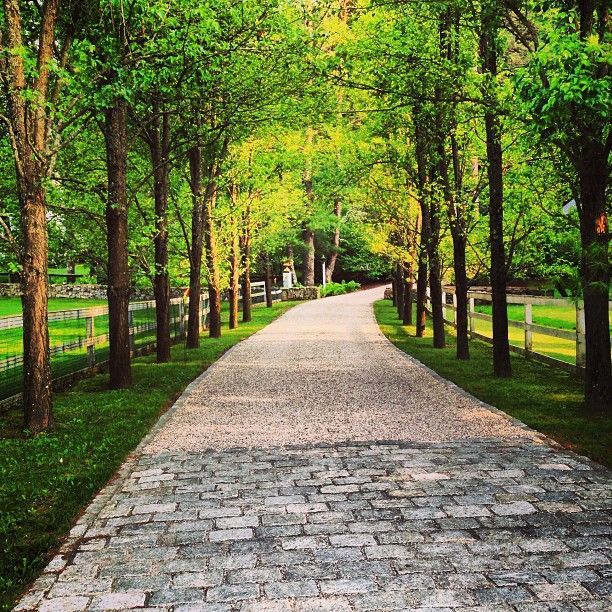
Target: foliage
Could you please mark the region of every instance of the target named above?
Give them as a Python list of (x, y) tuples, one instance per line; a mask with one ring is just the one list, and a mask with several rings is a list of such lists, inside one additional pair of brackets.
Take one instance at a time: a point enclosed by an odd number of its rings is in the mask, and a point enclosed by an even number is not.
[(342, 281), (341, 283), (333, 282), (327, 283), (325, 286), (321, 287), (321, 297), (335, 296), (350, 293), (358, 290), (361, 286), (358, 282), (354, 281)]

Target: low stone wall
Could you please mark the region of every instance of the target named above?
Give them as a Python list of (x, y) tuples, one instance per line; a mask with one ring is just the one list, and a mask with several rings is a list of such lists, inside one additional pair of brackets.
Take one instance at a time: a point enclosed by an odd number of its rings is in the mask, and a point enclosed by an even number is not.
[[(49, 284), (49, 298), (107, 299), (107, 289), (106, 285), (91, 284)], [(5, 297), (20, 297), (20, 285), (17, 283), (0, 283), (0, 296)], [(131, 301), (145, 301), (154, 299), (153, 290), (146, 290), (133, 288), (130, 295)], [(181, 297), (184, 292), (184, 288), (177, 287), (171, 289), (171, 297)]]
[(281, 297), (282, 301), (305, 300), (314, 300), (320, 298), (320, 287), (316, 286), (311, 287), (304, 287), (282, 288)]
[(393, 299), (393, 288), (391, 287), (386, 287), (384, 293), (384, 299), (391, 300)]

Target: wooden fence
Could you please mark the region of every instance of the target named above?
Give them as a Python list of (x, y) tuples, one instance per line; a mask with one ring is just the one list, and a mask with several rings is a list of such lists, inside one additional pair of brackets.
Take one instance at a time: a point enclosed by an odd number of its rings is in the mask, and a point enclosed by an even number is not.
[[(523, 321), (508, 319), (509, 328), (524, 330), (521, 344), (511, 341), (510, 350), (530, 358), (564, 370), (573, 373), (581, 374), (584, 370), (586, 357), (585, 342), (585, 323), (583, 302), (570, 299), (507, 294), (507, 304), (517, 304), (525, 306)], [(551, 306), (568, 308), (575, 310), (575, 329), (563, 329), (533, 323), (533, 306)], [(470, 337), (492, 344), (492, 337), (476, 330), (476, 320), (492, 322), (492, 316), (476, 310), (476, 301), (492, 303), (491, 292), (468, 291), (468, 317)], [(564, 340), (574, 345), (574, 362), (566, 361), (534, 349), (534, 334), (546, 337)], [(456, 328), (456, 308), (457, 302), (454, 288), (445, 286), (442, 295), (445, 322)], [(427, 308), (431, 313), (431, 301), (428, 289)], [(452, 318), (447, 318), (447, 311), (452, 312)], [(452, 296), (452, 303), (448, 303), (448, 295)]]
[[(105, 365), (108, 359), (108, 306), (98, 306), (90, 308), (73, 309), (49, 313), (50, 350), (52, 373), (54, 384), (77, 377)], [(20, 400), (23, 373), (22, 315), (0, 317), (0, 411)], [(155, 347), (156, 315), (155, 302), (151, 300), (129, 303), (130, 343), (133, 355)], [(170, 319), (171, 340), (177, 341), (185, 336), (188, 316), (188, 298), (171, 298)], [(253, 303), (265, 302), (265, 282), (254, 282), (251, 286), (251, 298)], [(206, 327), (209, 310), (208, 293), (200, 295), (200, 330)], [(273, 301), (280, 301), (280, 289), (273, 289)]]

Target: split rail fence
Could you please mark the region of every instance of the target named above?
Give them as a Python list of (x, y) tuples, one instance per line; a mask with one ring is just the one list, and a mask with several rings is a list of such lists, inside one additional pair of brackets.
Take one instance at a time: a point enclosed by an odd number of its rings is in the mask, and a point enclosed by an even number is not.
[[(108, 305), (86, 308), (49, 312), (49, 328), (52, 377), (55, 384), (74, 378), (107, 364), (109, 350), (108, 317)], [(23, 358), (22, 315), (0, 317), (0, 411), (20, 400), (23, 378)], [(138, 301), (129, 304), (130, 342), (133, 354), (145, 351), (155, 346), (156, 334), (156, 314), (155, 301)], [(179, 297), (171, 300), (170, 316), (172, 341), (176, 342), (184, 338), (187, 329), (188, 307), (188, 298)], [(207, 292), (200, 295), (200, 330), (206, 329), (209, 311), (209, 300)], [(251, 299), (254, 304), (265, 302), (265, 282), (253, 282), (251, 288)], [(280, 289), (273, 289), (273, 301), (280, 301)]]
[[(584, 371), (586, 356), (585, 333), (585, 323), (583, 303), (572, 299), (509, 294), (506, 299), (509, 305), (517, 304), (524, 306), (524, 316), (522, 321), (509, 319), (510, 350), (524, 356), (570, 372), (580, 374)], [(468, 320), (470, 337), (492, 344), (492, 315), (476, 311), (476, 302), (492, 302), (491, 292), (468, 291)], [(575, 310), (575, 329), (565, 329), (537, 324), (533, 323), (533, 306), (549, 306), (566, 308)], [(445, 287), (442, 296), (445, 323), (456, 328), (456, 310), (457, 302), (454, 288)], [(428, 289), (427, 308), (431, 314), (431, 300)], [(452, 304), (448, 303), (447, 295), (452, 295)], [(447, 317), (448, 310), (452, 313), (452, 318)], [(612, 301), (608, 304), (612, 309)]]

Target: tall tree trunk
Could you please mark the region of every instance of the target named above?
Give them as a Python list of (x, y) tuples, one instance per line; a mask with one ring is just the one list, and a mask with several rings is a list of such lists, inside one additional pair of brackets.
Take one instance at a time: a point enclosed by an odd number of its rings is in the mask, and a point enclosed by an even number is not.
[(314, 233), (311, 229), (308, 228), (303, 230), (304, 251), (304, 255), (302, 277), (302, 284), (305, 286), (315, 286), (315, 256)]
[(579, 169), (580, 191), (580, 226), (582, 249), (581, 274), (584, 301), (586, 357), (585, 372), (585, 401), (586, 409), (590, 414), (607, 415), (612, 414), (612, 383), (608, 305), (609, 295), (610, 271), (608, 250), (609, 238), (609, 229), (606, 211), (606, 185), (608, 178), (607, 157), (603, 148), (591, 142), (586, 145)]
[(109, 385), (111, 389), (120, 389), (130, 387), (132, 380), (130, 350), (129, 300), (130, 288), (128, 261), (128, 213), (127, 190), (127, 102), (118, 97), (112, 106), (105, 113), (104, 133), (106, 148), (108, 183), (108, 195), (106, 207), (107, 240), (108, 246), (108, 282), (109, 330)]
[(424, 160), (421, 160), (419, 167), (419, 200), (420, 206), (418, 223), (418, 227), (420, 236), (418, 256), (417, 285), (416, 324), (416, 337), (424, 337), (426, 328), (427, 312), (428, 261), (427, 245), (430, 239), (430, 228), (429, 209), (425, 200), (424, 192), (426, 180), (426, 173), (424, 169)]
[(337, 224), (335, 228), (332, 243), (332, 250), (328, 258), (326, 265), (326, 282), (330, 283), (333, 281), (333, 277), (339, 255), (340, 241), (340, 222), (342, 211), (342, 203), (339, 197), (334, 200), (334, 214), (337, 219)]
[(221, 303), (220, 274), (216, 230), (214, 220), (214, 212), (216, 204), (217, 192), (217, 170), (211, 177), (205, 203), (204, 226), (204, 234), (206, 250), (206, 256), (208, 271), (208, 282), (209, 304), (210, 311), (209, 316), (209, 337), (218, 339), (221, 335)]
[[(304, 286), (315, 286), (315, 255), (314, 232), (308, 225), (303, 230), (302, 234), (304, 245), (304, 250), (302, 280)], [(312, 173), (312, 162), (310, 149), (314, 141), (314, 130), (308, 127), (306, 137), (307, 150), (306, 165), (304, 173), (303, 183), (307, 199), (311, 206), (314, 199)]]
[[(609, 328), (609, 312), (608, 305), (610, 281), (609, 242), (610, 237), (607, 213), (606, 187), (609, 183), (609, 147), (606, 140), (610, 138), (598, 116), (593, 118), (591, 124), (581, 126), (572, 161), (578, 173), (580, 194), (580, 224), (582, 255), (581, 260), (581, 277), (584, 301), (586, 358), (585, 369), (585, 408), (589, 414), (610, 416), (612, 412), (612, 381)], [(609, 16), (606, 2), (597, 3), (591, 0), (578, 0), (576, 3), (580, 17), (580, 35), (583, 40), (596, 33), (601, 40), (609, 29)], [(599, 74), (600, 79), (609, 79), (609, 71)]]
[(395, 269), (395, 285), (397, 288), (396, 305), (398, 316), (398, 318), (403, 319), (404, 305), (404, 292), (405, 288), (404, 283), (404, 274), (403, 265), (397, 262)]
[[(37, 56), (37, 71), (26, 69), (24, 47), (21, 2), (14, 0), (3, 0), (4, 11), (2, 23), (3, 51), (14, 50), (5, 53), (2, 64), (6, 110), (16, 171), (21, 218), (22, 247), (20, 283), (23, 312), (23, 393), (24, 425), (34, 434), (53, 426), (52, 399), (48, 323), (48, 243), (46, 209), (46, 196), (44, 181), (48, 177), (50, 164), (48, 146), (53, 119), (45, 114), (50, 99), (49, 88), (59, 0), (46, 0), (39, 8), (40, 22), (32, 53)], [(23, 94), (27, 88), (35, 96), (35, 100)], [(32, 24), (28, 23), (28, 34), (32, 33)]]
[(488, 167), (489, 197), (489, 220), (491, 259), (491, 275), (493, 330), (493, 364), (494, 374), (499, 377), (510, 377), (512, 372), (510, 362), (506, 287), (507, 283), (507, 276), (505, 258), (505, 249), (503, 239), (503, 180), (502, 151), (499, 120), (493, 113), (487, 112), (485, 115)]
[(417, 278), (417, 293), (416, 316), (416, 337), (424, 337), (426, 326), (426, 303), (428, 279), (427, 253), (425, 246), (421, 244), (419, 248), (419, 256)]
[[(229, 299), (229, 328), (234, 329), (238, 327), (239, 295), (240, 267), (240, 248), (237, 221), (233, 215), (231, 222), (232, 225), (231, 230), (232, 234), (231, 239), (230, 268)], [(236, 186), (232, 185), (232, 199), (234, 199), (235, 187)]]
[(49, 355), (48, 310), (48, 258), (45, 193), (40, 181), (40, 177), (33, 177), (29, 170), (20, 188), (21, 216), (23, 251), (21, 277), (21, 296), (23, 316), (23, 366), (24, 377), (23, 398), (25, 427), (35, 434), (53, 426), (50, 360)]
[(250, 201), (247, 205), (243, 219), (242, 250), (242, 265), (243, 269), (242, 282), (242, 302), (243, 322), (250, 322), (252, 318), (251, 277), (251, 210)]
[(272, 280), (272, 269), (269, 255), (266, 251), (264, 254), (264, 269), (265, 287), (266, 305), (269, 309), (273, 307)]
[(148, 139), (153, 167), (156, 233), (154, 239), (155, 262), (154, 293), (156, 305), (156, 355), (158, 364), (170, 361), (170, 289), (168, 265), (168, 207), (170, 162), (169, 158), (170, 150), (170, 121), (169, 112), (161, 110), (161, 104), (158, 96), (154, 95), (152, 104), (151, 123), (150, 133)]
[(453, 235), (453, 246), (456, 302), (456, 334), (457, 338), (456, 355), (457, 359), (469, 359), (468, 318), (468, 283), (467, 279), (465, 255), (466, 251), (466, 242), (463, 236)]
[(413, 325), (413, 292), (412, 288), (413, 280), (413, 268), (411, 264), (404, 269), (404, 299), (402, 316), (404, 325)]
[(497, 54), (499, 19), (499, 7), (494, 0), (487, 0), (483, 3), (480, 42), (480, 53), (483, 72), (493, 81), (485, 92), (485, 116), (486, 146), (488, 165), (489, 207), (489, 220), (491, 263), (492, 310), (493, 320), (493, 366), (494, 374), (499, 377), (508, 377), (512, 374), (509, 347), (507, 303), (506, 287), (507, 277), (503, 236), (503, 176), (501, 130), (500, 120), (496, 112), (496, 99), (495, 92), (489, 89), (496, 87), (495, 80), (497, 76)]
[[(456, 358), (461, 359), (469, 359), (467, 304), (467, 279), (465, 255), (466, 251), (466, 212), (463, 204), (462, 183), (462, 171), (459, 156), (459, 148), (456, 136), (456, 110), (455, 103), (444, 105), (438, 105), (435, 120), (438, 160), (438, 175), (444, 196), (453, 244), (453, 265), (455, 277), (456, 318)], [(449, 8), (440, 16), (440, 59), (455, 65), (459, 51), (459, 14)], [(451, 187), (447, 142), (448, 135), (450, 136), (453, 183)], [(454, 23), (454, 30), (450, 29)], [(453, 41), (453, 31), (455, 36)]]
[(192, 220), (190, 258), (189, 291), (188, 320), (187, 330), (186, 347), (192, 349), (199, 347), (200, 327), (200, 310), (201, 276), (203, 249), (204, 198), (202, 176), (202, 152), (200, 146), (195, 146), (188, 151), (190, 174), (190, 185), (192, 196)]
[(433, 336), (433, 348), (445, 348), (445, 338), (444, 315), (442, 300), (441, 265), (439, 253), (440, 229), (440, 212), (436, 203), (435, 205), (432, 197), (430, 209), (430, 222), (431, 232), (427, 247), (429, 264), (429, 282), (431, 299)]
[(392, 274), (391, 282), (392, 290), (392, 305), (397, 308), (397, 292), (395, 274)]

